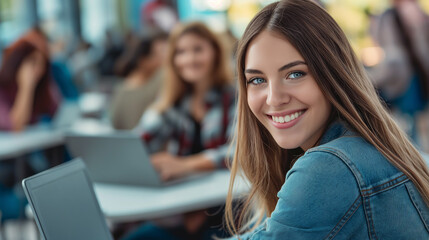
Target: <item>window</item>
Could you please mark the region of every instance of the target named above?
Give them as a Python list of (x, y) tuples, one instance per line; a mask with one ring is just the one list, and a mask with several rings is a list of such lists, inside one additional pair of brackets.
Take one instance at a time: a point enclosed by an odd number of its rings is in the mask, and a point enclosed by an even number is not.
[(31, 26), (34, 19), (31, 19), (31, 16), (35, 16), (27, 13), (31, 10), (28, 4), (29, 0), (0, 0), (0, 48), (5, 47), (17, 38), (27, 29)]

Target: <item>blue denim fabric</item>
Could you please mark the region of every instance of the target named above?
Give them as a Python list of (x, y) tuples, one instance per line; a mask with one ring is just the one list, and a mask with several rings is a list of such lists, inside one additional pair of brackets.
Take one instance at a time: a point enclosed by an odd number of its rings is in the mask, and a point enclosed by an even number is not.
[(287, 174), (285, 183), (278, 194), (279, 199), (276, 207), (270, 218), (266, 219), (262, 226), (254, 232), (241, 237), (241, 239), (312, 239), (429, 239), (429, 208), (424, 202), (413, 183), (401, 172), (396, 168), (377, 150), (361, 137), (349, 130), (340, 122), (335, 122), (327, 130), (321, 140), (321, 144), (307, 151), (295, 164)]

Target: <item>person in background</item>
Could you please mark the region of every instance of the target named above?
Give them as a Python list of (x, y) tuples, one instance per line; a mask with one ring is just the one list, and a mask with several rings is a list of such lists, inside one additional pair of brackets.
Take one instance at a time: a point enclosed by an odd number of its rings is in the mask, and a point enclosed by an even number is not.
[(97, 65), (98, 71), (100, 75), (99, 77), (101, 78), (109, 76), (115, 75), (114, 68), (116, 62), (123, 53), (125, 48), (128, 44), (117, 29), (112, 28), (105, 31), (105, 38), (102, 53), (100, 58), (96, 65)]
[[(225, 167), (229, 154), (230, 137), (233, 131), (233, 121), (235, 113), (235, 91), (232, 85), (231, 73), (228, 68), (228, 63), (222, 46), (217, 36), (201, 23), (195, 22), (176, 26), (170, 35), (166, 66), (166, 75), (160, 97), (143, 115), (136, 130), (140, 132), (143, 140), (152, 154), (151, 159), (154, 166), (159, 172), (163, 180), (167, 180), (181, 178), (197, 172), (206, 172)], [(211, 239), (211, 234), (222, 234), (219, 229), (222, 225), (222, 218), (221, 214), (208, 217), (206, 211), (198, 211), (178, 216), (179, 221), (172, 226), (165, 227), (158, 224), (147, 224), (124, 239)]]
[(98, 71), (97, 64), (101, 58), (101, 50), (99, 49), (89, 42), (82, 38), (80, 38), (74, 48), (69, 57), (67, 57), (66, 67), (68, 68), (72, 79), (72, 83), (77, 86), (76, 87), (80, 93), (95, 91), (100, 91), (100, 75)]
[(164, 61), (167, 44), (167, 34), (160, 33), (148, 38), (140, 40), (128, 49), (128, 50), (118, 61), (116, 67), (119, 76), (124, 77), (124, 81), (115, 89), (111, 105), (111, 120), (112, 126), (116, 129), (133, 129), (138, 123), (143, 113), (150, 104), (152, 104), (158, 95), (162, 82), (162, 71), (161, 66)]
[[(53, 117), (58, 105), (58, 93), (56, 88), (50, 77), (49, 64), (49, 52), (47, 43), (45, 38), (38, 28), (33, 28), (12, 44), (4, 51), (2, 62), (0, 69), (0, 131), (23, 131), (28, 125), (36, 123), (46, 117)], [(25, 197), (14, 173), (15, 165), (15, 161), (10, 161), (6, 160), (0, 162), (0, 203), (1, 221), (9, 219), (24, 217), (25, 202)], [(46, 169), (48, 163), (43, 154), (36, 152), (29, 155), (24, 164), (30, 167), (29, 172), (36, 172)]]
[[(237, 65), (239, 90), (235, 156), (232, 162), (230, 188), (225, 211), (227, 224), (235, 239), (273, 240), (286, 239), (429, 239), (429, 169), (421, 155), (394, 121), (377, 94), (373, 85), (342, 30), (329, 14), (311, 0), (284, 0), (267, 5), (250, 21), (239, 43), (237, 55)], [(247, 198), (241, 203), (242, 209), (234, 208), (232, 195), (235, 177), (242, 174), (249, 180), (251, 188)]]
[(49, 58), (47, 46), (36, 30), (31, 30), (6, 49), (3, 55), (2, 64), (0, 68), (0, 130), (23, 131), (27, 125), (36, 123), (44, 117), (52, 117), (57, 109), (59, 96), (56, 88), (51, 79), (49, 67)]
[(377, 65), (367, 70), (376, 87), (380, 90), (381, 95), (393, 110), (398, 110), (400, 114), (405, 114), (413, 119), (409, 122), (411, 126), (410, 136), (415, 140), (417, 135), (416, 120), (417, 115), (424, 110), (429, 99), (429, 17), (421, 8), (416, 0), (392, 0), (393, 6), (385, 11), (374, 23), (371, 27), (373, 37), (376, 42), (384, 51), (384, 59)]

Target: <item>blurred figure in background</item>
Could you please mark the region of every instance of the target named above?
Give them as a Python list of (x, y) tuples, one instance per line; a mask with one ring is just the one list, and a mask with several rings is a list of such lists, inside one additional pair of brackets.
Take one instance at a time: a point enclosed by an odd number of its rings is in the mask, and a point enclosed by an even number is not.
[(110, 76), (114, 75), (114, 67), (118, 59), (124, 51), (125, 47), (128, 43), (122, 38), (120, 32), (115, 29), (108, 29), (105, 33), (105, 40), (103, 48), (103, 53), (98, 62), (97, 65), (101, 77)]
[(111, 120), (112, 126), (116, 129), (133, 129), (138, 123), (143, 113), (150, 104), (152, 104), (158, 95), (162, 82), (162, 71), (161, 66), (164, 61), (167, 44), (167, 34), (159, 33), (145, 39), (139, 40), (125, 52), (125, 54), (117, 61), (116, 68), (118, 75), (124, 78), (124, 82), (115, 89), (111, 105)]
[(100, 59), (101, 55), (100, 51), (98, 50), (90, 43), (81, 38), (80, 39), (75, 48), (68, 59), (67, 67), (70, 69), (70, 73), (72, 77), (72, 82), (77, 86), (78, 90), (82, 93), (92, 91), (98, 91), (97, 86), (99, 78), (99, 73), (97, 67), (97, 63)]
[(389, 106), (411, 117), (411, 129), (410, 133), (413, 139), (416, 140), (417, 129), (416, 128), (416, 115), (425, 109), (429, 96), (429, 18), (423, 11), (416, 0), (393, 0), (393, 6), (382, 14), (376, 22), (376, 26), (372, 28), (374, 31), (374, 39), (384, 51), (385, 56), (383, 61), (374, 68), (369, 69), (369, 73), (380, 93)]
[(179, 20), (176, 12), (169, 2), (172, 1), (158, 0), (149, 0), (143, 5), (141, 10), (142, 12), (142, 21), (143, 25), (147, 24), (146, 28), (147, 27), (154, 29), (160, 29), (165, 32), (170, 32), (178, 22)]
[(2, 65), (0, 69), (0, 129), (5, 130), (20, 131), (30, 124), (36, 123), (44, 117), (52, 117), (57, 109), (58, 103), (58, 94), (51, 80), (50, 71), (50, 65), (47, 44), (45, 39), (39, 34), (37, 29), (33, 29), (6, 49), (3, 56)]
[[(46, 117), (52, 118), (58, 106), (58, 93), (52, 80), (50, 74), (50, 66), (48, 45), (45, 37), (41, 31), (37, 28), (33, 28), (12, 44), (4, 51), (2, 62), (0, 69), (0, 131), (23, 131), (28, 125), (36, 123)], [(25, 198), (21, 189), (20, 183), (16, 183), (17, 178), (14, 172), (14, 161), (7, 161), (5, 160), (0, 162), (0, 211), (2, 214), (2, 221), (7, 219), (24, 217), (24, 210)], [(30, 174), (43, 170), (49, 167), (47, 160), (41, 152), (36, 152), (29, 155), (29, 157), (26, 161), (30, 168)]]
[[(160, 98), (143, 116), (138, 127), (142, 134), (142, 138), (152, 153), (151, 159), (154, 166), (159, 172), (162, 178), (166, 180), (184, 177), (196, 172), (210, 171), (224, 167), (226, 159), (230, 157), (228, 150), (233, 130), (233, 122), (235, 111), (235, 91), (231, 84), (232, 80), (223, 48), (216, 35), (201, 23), (189, 23), (176, 27), (171, 34), (169, 41), (169, 46), (166, 65), (166, 76)], [(136, 232), (129, 235), (126, 239), (212, 239), (213, 233), (219, 237), (225, 237), (220, 229), (222, 225), (222, 213), (218, 213), (208, 217), (207, 211), (203, 210), (177, 216), (179, 221), (168, 226), (160, 224), (146, 224)]]
[(227, 59), (229, 60), (230, 70), (231, 68), (233, 73), (235, 73), (236, 72), (235, 67), (235, 62), (236, 60), (235, 55), (238, 43), (238, 39), (235, 37), (230, 28), (229, 28), (224, 32), (218, 35), (222, 43), (225, 48)]

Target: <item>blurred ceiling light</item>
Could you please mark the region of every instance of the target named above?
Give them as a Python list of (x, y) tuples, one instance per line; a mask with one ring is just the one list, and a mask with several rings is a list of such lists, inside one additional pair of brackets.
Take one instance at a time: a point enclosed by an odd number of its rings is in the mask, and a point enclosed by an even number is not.
[(212, 14), (205, 16), (205, 21), (204, 21), (210, 28), (212, 30), (219, 33), (226, 32), (227, 28), (227, 20), (226, 15), (222, 13), (217, 13), (219, 14)]
[(207, 10), (208, 7), (206, 1), (196, 0), (191, 0), (191, 3), (192, 7), (198, 11), (203, 11)]
[(251, 20), (257, 13), (260, 9), (259, 5), (258, 0), (251, 0), (247, 1), (241, 0), (234, 0), (229, 9), (227, 13), (230, 26), (229, 26), (233, 34), (237, 37), (241, 37), (246, 27)]
[(368, 67), (372, 67), (375, 66), (384, 60), (385, 54), (382, 48), (378, 47), (370, 47), (362, 49), (361, 54), (363, 64)]
[(233, 4), (259, 4), (259, 1), (261, 0), (233, 0)]
[(229, 8), (231, 4), (231, 0), (206, 0), (206, 3), (209, 9), (215, 11), (225, 11)]

